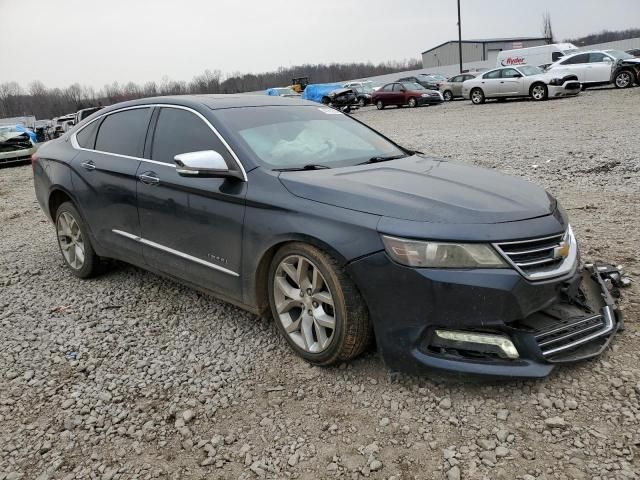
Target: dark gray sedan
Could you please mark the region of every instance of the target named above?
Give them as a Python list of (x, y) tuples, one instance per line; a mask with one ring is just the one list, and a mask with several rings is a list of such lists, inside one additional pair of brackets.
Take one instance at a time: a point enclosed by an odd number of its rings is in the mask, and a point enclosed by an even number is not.
[(413, 372), (425, 368), (496, 376), (540, 377), (548, 374), (555, 364), (592, 357), (606, 348), (618, 326), (617, 306), (603, 286), (606, 274), (615, 279), (616, 271), (580, 267), (577, 244), (563, 209), (541, 187), (491, 171), (431, 158), (402, 147), (358, 121), (331, 108), (296, 99), (243, 95), (165, 97), (123, 103), (100, 110), (58, 139), (45, 144), (33, 159), (35, 188), (38, 201), (55, 226), (60, 251), (70, 271), (81, 279), (97, 274), (105, 257), (128, 262), (214, 295), (257, 314), (271, 311), (277, 326), (294, 351), (312, 364), (327, 365), (354, 358), (374, 340), (389, 367)]

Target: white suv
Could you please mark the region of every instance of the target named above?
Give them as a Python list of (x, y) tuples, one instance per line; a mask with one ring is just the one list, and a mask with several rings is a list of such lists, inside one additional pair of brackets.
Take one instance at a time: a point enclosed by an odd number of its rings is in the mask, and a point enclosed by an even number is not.
[(640, 58), (636, 58), (625, 52), (614, 50), (595, 50), (575, 54), (564, 57), (548, 67), (548, 72), (565, 72), (575, 74), (584, 87), (604, 85), (612, 83), (618, 88), (627, 88), (638, 82), (640, 75)]

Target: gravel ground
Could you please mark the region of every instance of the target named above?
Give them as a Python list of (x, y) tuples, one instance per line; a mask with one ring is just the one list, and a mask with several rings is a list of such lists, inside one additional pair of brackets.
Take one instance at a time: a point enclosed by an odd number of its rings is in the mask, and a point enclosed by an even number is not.
[[(391, 374), (373, 351), (350, 364), (332, 368), (309, 367), (291, 353), (270, 322), (138, 269), (120, 264), (94, 280), (80, 281), (65, 271), (52, 228), (35, 201), (30, 166), (0, 169), (0, 333), (0, 480), (171, 478), (210, 479), (290, 478), (405, 479), (634, 479), (640, 477), (640, 371), (638, 367), (640, 336), (638, 281), (623, 293), (627, 327), (601, 359), (558, 369), (547, 380), (487, 384), (448, 382)], [(437, 155), (521, 175), (545, 186), (568, 208), (585, 257), (623, 263), (633, 278), (640, 277), (639, 250), (640, 161), (637, 122), (640, 89), (587, 91), (577, 98), (539, 103), (515, 101), (474, 106), (464, 100), (437, 107), (359, 111), (356, 116), (403, 144)]]

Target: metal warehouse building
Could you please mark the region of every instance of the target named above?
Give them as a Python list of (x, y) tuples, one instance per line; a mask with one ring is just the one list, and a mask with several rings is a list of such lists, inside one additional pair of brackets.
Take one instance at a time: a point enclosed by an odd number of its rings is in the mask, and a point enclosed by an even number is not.
[[(548, 39), (535, 37), (522, 37), (518, 38), (502, 38), (471, 40), (462, 40), (462, 56), (465, 63), (469, 62), (488, 61), (495, 64), (498, 53), (503, 50), (532, 47), (542, 45), (549, 43)], [(458, 51), (458, 40), (452, 40), (439, 45), (426, 51), (422, 52), (422, 58), (423, 68), (429, 68), (456, 64), (459, 62)]]

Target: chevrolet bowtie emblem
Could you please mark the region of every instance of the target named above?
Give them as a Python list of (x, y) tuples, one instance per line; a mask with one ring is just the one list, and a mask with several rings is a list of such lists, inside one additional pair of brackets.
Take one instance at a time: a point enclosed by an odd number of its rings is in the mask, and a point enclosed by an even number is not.
[(563, 241), (559, 246), (554, 249), (554, 258), (566, 258), (569, 254), (570, 247), (568, 242), (567, 241)]

